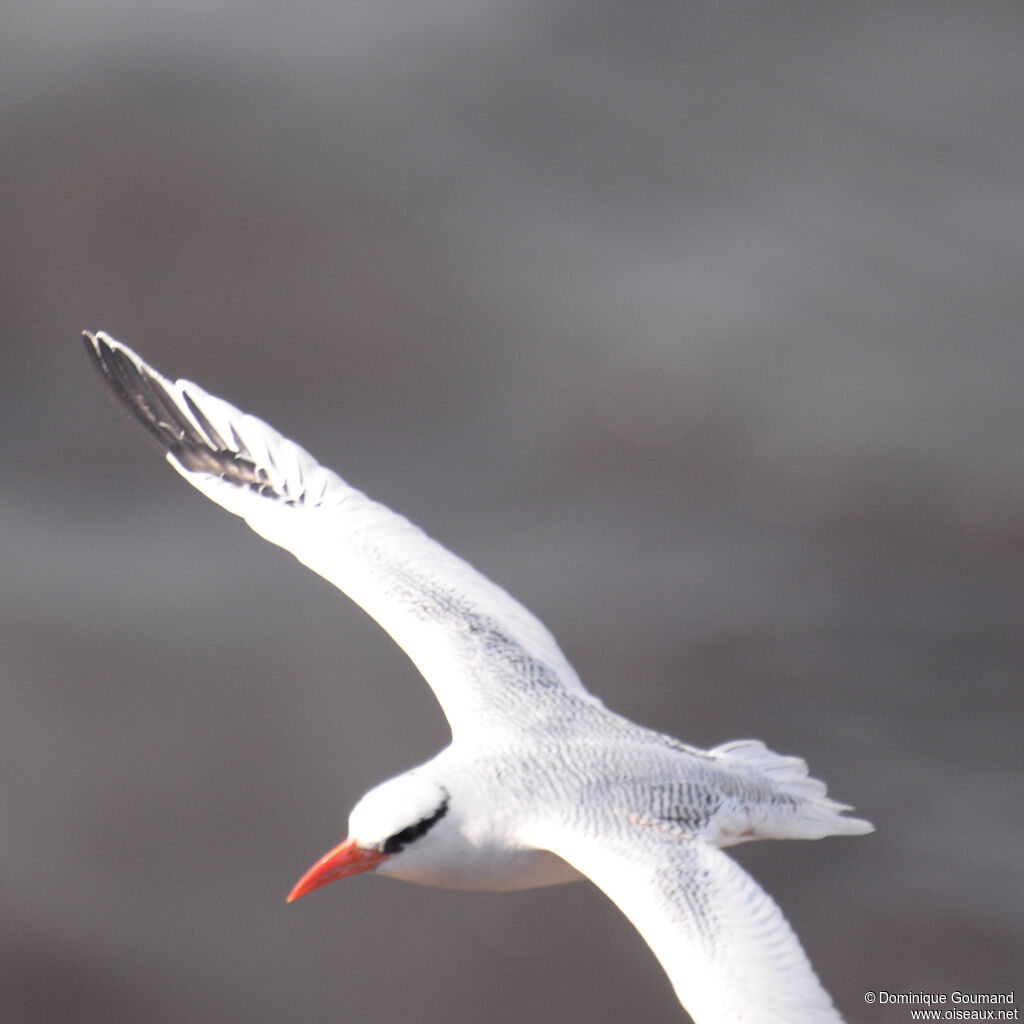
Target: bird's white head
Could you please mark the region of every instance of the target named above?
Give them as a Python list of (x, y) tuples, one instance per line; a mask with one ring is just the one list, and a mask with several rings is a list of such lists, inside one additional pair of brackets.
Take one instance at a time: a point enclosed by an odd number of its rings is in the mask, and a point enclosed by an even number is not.
[(360, 799), (349, 817), (349, 837), (317, 861), (301, 878), (286, 899), (291, 902), (311, 891), (344, 877), (383, 868), (386, 873), (402, 877), (400, 862), (404, 851), (428, 834), (449, 813), (449, 792), (425, 773), (413, 770), (376, 786)]

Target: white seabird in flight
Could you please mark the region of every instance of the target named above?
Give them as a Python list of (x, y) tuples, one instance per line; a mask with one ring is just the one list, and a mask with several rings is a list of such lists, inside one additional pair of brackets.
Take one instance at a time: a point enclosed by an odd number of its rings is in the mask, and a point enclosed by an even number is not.
[(721, 848), (753, 839), (808, 839), (872, 832), (869, 822), (842, 815), (849, 808), (830, 799), (800, 758), (777, 755), (756, 739), (735, 741), (704, 751), (634, 723), (608, 710), (586, 690), (546, 627), (512, 597), (402, 517), (365, 496), (272, 427), (185, 380), (169, 381), (124, 345), (101, 332), (85, 335), (86, 350), (107, 385), (189, 483), (339, 588), (376, 620), (406, 652), (435, 692), (451, 727), (452, 742), (433, 759), (371, 789), (352, 810), (347, 838), (311, 867), (288, 895), (289, 901), (345, 876), (371, 871), (423, 885), (503, 891), (551, 885), (588, 877), (610, 897), (637, 928), (669, 976), (680, 1002), (697, 1024), (834, 1024), (842, 1021), (778, 906)]

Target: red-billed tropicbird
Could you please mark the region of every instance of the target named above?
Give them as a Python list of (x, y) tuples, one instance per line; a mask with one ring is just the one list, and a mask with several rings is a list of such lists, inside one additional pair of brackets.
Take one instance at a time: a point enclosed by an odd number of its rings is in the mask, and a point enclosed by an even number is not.
[(86, 350), (108, 386), (190, 484), (342, 590), (380, 624), (406, 652), (435, 692), (451, 727), (452, 743), (431, 760), (379, 785), (360, 799), (350, 816), (348, 838), (311, 867), (288, 895), (289, 901), (343, 877), (368, 871), (426, 885), (489, 890), (532, 888), (588, 877), (618, 905), (647, 941), (696, 1024), (832, 1024), (842, 1021), (776, 903), (720, 848), (753, 839), (813, 838), (869, 833), (870, 823), (841, 814), (850, 808), (831, 800), (800, 758), (780, 756), (753, 739), (736, 741), (703, 751), (619, 717), (588, 693), (548, 630), (511, 596), (405, 519), (365, 496), (270, 426), (185, 380), (169, 381), (113, 337), (85, 334)]

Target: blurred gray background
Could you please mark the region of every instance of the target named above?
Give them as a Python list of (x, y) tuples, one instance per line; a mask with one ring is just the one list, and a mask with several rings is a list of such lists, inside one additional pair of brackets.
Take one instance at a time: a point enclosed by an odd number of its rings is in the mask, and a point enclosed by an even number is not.
[(2, 445), (0, 620), (0, 1020), (5, 1022), (564, 1021), (682, 1020), (667, 981), (626, 920), (589, 884), (511, 895), (449, 893), (360, 877), (286, 907), (284, 896), (303, 869), (344, 835), (349, 808), (368, 786), (431, 755), (448, 740), (442, 716), (402, 653), (344, 597), (183, 485), (109, 403), (78, 345), (82, 328), (110, 330), (172, 376), (188, 376), (268, 420), (497, 579), (546, 621), (590, 688), (616, 710), (702, 746), (750, 735), (808, 759), (815, 774), (878, 826), (873, 837), (744, 846), (736, 855), (779, 901), (850, 1021), (906, 1021), (907, 1010), (864, 1006), (864, 990), (997, 991), (1024, 987), (1024, 756), (1021, 741), (1024, 586), (1024, 7), (1007, 3), (719, 3), (488, 0), (126, 3), (14, 2), (0, 12), (0, 422)]

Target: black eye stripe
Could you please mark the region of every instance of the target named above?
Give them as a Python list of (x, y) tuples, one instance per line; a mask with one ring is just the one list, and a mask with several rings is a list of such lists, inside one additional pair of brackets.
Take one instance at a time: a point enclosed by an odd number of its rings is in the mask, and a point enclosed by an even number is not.
[(404, 829), (388, 838), (379, 848), (382, 853), (390, 855), (398, 852), (425, 833), (447, 813), (449, 805), (448, 795), (446, 792), (444, 800), (433, 814)]

